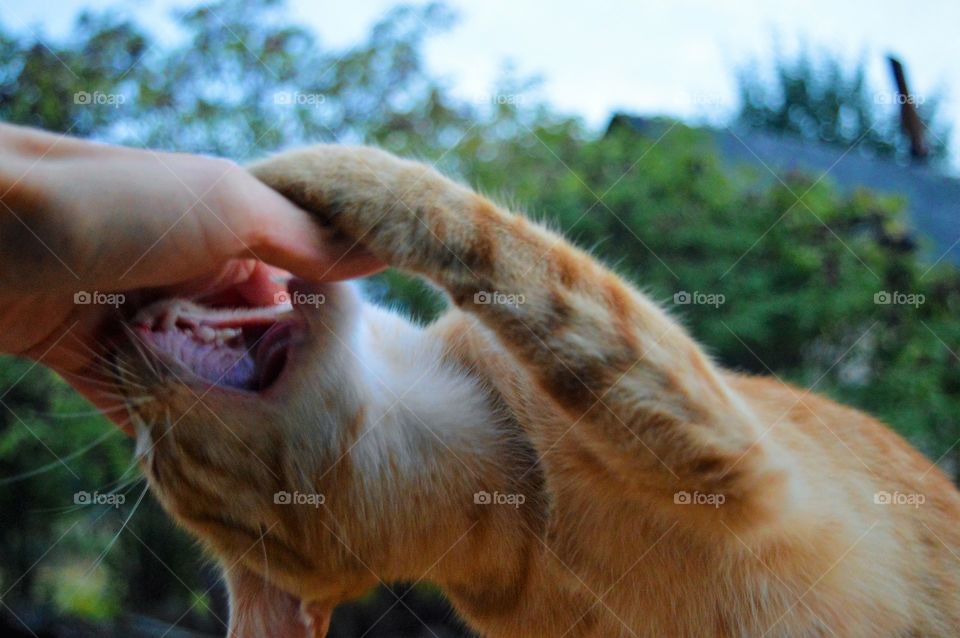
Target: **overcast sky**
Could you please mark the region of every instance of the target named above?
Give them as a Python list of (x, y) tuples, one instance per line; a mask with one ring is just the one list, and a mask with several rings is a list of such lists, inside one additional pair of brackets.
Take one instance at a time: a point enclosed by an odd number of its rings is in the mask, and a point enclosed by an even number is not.
[[(592, 125), (601, 126), (615, 109), (645, 114), (663, 113), (720, 122), (736, 105), (732, 70), (747, 59), (769, 57), (774, 45), (793, 52), (802, 40), (816, 47), (825, 46), (852, 62), (864, 57), (874, 87), (882, 92), (892, 88), (884, 55), (894, 52), (905, 62), (914, 93), (922, 96), (938, 87), (946, 91), (943, 112), (951, 122), (960, 124), (960, 1), (917, 1), (757, 0), (717, 1), (545, 0), (449, 0), (461, 16), (456, 27), (429, 40), (426, 62), (464, 96), (488, 94), (505, 61), (511, 60), (521, 73), (543, 76), (542, 95), (561, 110), (582, 115)], [(171, 8), (192, 4), (181, 0), (155, 0), (121, 5), (114, 0), (43, 0), (39, 2), (8, 2), (0, 14), (0, 20), (7, 28), (28, 29), (53, 37), (65, 33), (79, 8), (120, 6), (163, 35)], [(313, 28), (327, 45), (340, 46), (356, 42), (396, 0), (288, 0), (291, 17)], [(960, 136), (956, 130), (950, 142), (957, 167)]]

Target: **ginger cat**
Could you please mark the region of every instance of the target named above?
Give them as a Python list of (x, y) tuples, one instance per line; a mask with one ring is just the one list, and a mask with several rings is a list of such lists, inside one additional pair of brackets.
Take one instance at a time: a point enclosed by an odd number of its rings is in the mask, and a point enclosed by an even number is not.
[(186, 301), (167, 301), (145, 309), (131, 325), (131, 344), (116, 361), (131, 399), (141, 459), (156, 495), (176, 520), (201, 539), (224, 567), (231, 597), (231, 637), (324, 637), (333, 607), (383, 581), (432, 582), (440, 586), (466, 621), (483, 635), (496, 637), (727, 636), (960, 636), (960, 495), (940, 471), (893, 432), (867, 415), (769, 379), (744, 377), (722, 370), (653, 302), (565, 240), (421, 165), (371, 148), (324, 145), (286, 153), (250, 167), (258, 178), (394, 267), (423, 276), (447, 292), (455, 307), (425, 328), (362, 301), (351, 285), (290, 283), (290, 305), (226, 310)]

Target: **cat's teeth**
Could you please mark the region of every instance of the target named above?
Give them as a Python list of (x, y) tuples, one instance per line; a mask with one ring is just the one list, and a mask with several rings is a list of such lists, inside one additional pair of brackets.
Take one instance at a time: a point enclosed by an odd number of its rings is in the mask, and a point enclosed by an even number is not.
[(219, 343), (218, 331), (211, 327), (203, 325), (194, 328), (195, 335), (203, 341), (208, 343), (217, 340)]
[(178, 317), (178, 313), (172, 308), (163, 314), (161, 321), (161, 329), (166, 332), (171, 331), (176, 327)]
[(198, 326), (197, 320), (187, 314), (190, 310), (179, 303), (177, 303), (168, 308), (164, 313), (161, 320), (161, 326), (163, 331), (171, 331), (177, 328), (179, 324), (185, 323), (192, 327)]
[(218, 329), (207, 325), (200, 324), (193, 328), (193, 333), (196, 339), (205, 343), (211, 343), (220, 346), (225, 346), (229, 341), (233, 340), (242, 335), (242, 330), (239, 328), (222, 328)]

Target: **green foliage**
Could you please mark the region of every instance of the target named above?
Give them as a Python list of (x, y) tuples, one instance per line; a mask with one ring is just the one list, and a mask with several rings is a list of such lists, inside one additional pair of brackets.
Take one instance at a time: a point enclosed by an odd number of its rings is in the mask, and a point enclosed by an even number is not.
[[(512, 139), (499, 141), (489, 158), (476, 154), (466, 174), (468, 181), (512, 201), (597, 255), (673, 311), (722, 363), (736, 370), (776, 376), (826, 393), (884, 418), (938, 460), (960, 436), (955, 388), (960, 338), (953, 318), (959, 280), (953, 266), (928, 267), (912, 252), (894, 248), (904, 231), (903, 201), (862, 191), (845, 196), (828, 181), (795, 173), (767, 187), (720, 164), (705, 134), (665, 120), (657, 132), (666, 132), (659, 142), (622, 129), (598, 140), (582, 140), (574, 123), (533, 125)], [(874, 296), (881, 292), (924, 295), (920, 306), (875, 304)], [(723, 296), (723, 304), (674, 304), (674, 295), (683, 291)]]
[(102, 568), (91, 573), (81, 564), (58, 569), (55, 577), (50, 579), (50, 595), (57, 608), (70, 614), (91, 620), (103, 620), (111, 617), (120, 611), (119, 598), (116, 590), (119, 583), (111, 580), (112, 574)]
[[(899, 128), (899, 108), (895, 108), (894, 89), (876, 90), (867, 84), (863, 63), (849, 70), (835, 57), (827, 52), (814, 53), (804, 48), (794, 59), (778, 54), (770, 69), (756, 62), (741, 67), (737, 75), (741, 105), (737, 120), (746, 126), (795, 135), (847, 148), (857, 143), (861, 149), (885, 157), (907, 158), (910, 145)], [(931, 160), (940, 161), (946, 160), (949, 130), (938, 118), (939, 96), (914, 95), (921, 120), (925, 123)]]
[[(954, 319), (960, 281), (953, 265), (929, 266), (918, 259), (917, 252), (895, 248), (903, 232), (903, 201), (862, 191), (845, 196), (831, 182), (796, 173), (762, 187), (750, 176), (720, 164), (708, 135), (676, 123), (661, 121), (656, 140), (620, 128), (601, 139), (577, 142), (566, 134), (548, 142), (550, 129), (529, 131), (536, 144), (520, 136), (501, 149), (502, 160), (475, 163), (475, 181), (492, 183), (499, 171), (501, 185), (512, 185), (512, 198), (609, 264), (671, 310), (724, 365), (749, 373), (771, 374), (804, 387), (810, 387), (882, 417), (936, 459), (951, 451), (960, 431), (954, 415), (960, 413), (956, 389), (960, 334)], [(920, 305), (875, 304), (875, 295), (885, 292), (924, 296)], [(673, 296), (683, 292), (722, 296), (723, 303), (676, 304)]]

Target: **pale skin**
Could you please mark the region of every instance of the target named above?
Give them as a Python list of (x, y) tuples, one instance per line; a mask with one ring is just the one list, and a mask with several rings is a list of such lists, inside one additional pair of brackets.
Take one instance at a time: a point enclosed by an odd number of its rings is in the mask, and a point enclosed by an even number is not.
[(311, 280), (333, 281), (366, 275), (383, 267), (377, 259), (315, 225), (305, 213), (230, 161), (198, 155), (164, 153), (101, 144), (0, 123), (0, 352), (32, 358), (60, 373), (71, 385), (117, 422), (124, 414), (109, 394), (95, 364), (102, 351), (103, 337), (116, 310), (110, 306), (74, 303), (76, 292), (122, 293), (129, 302), (161, 293), (174, 295), (211, 294), (229, 288), (252, 304), (270, 303), (275, 292), (286, 289), (281, 279), (289, 273)]

